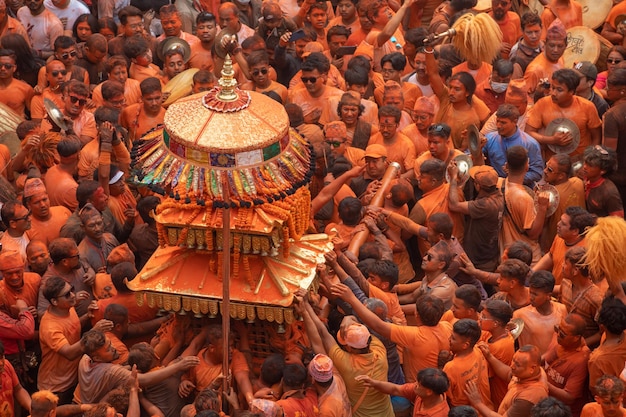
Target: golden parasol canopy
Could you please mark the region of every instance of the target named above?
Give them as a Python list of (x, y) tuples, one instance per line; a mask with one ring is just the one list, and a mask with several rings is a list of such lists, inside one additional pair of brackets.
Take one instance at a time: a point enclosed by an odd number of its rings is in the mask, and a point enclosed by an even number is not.
[(210, 91), (180, 99), (167, 108), (164, 120), (165, 127), (154, 131), (135, 143), (133, 151), (134, 181), (144, 185), (154, 185), (171, 190), (182, 184), (188, 192), (187, 197), (193, 200), (212, 202), (214, 207), (250, 207), (282, 200), (309, 182), (312, 172), (312, 150), (307, 141), (291, 128), (284, 108), (263, 94), (237, 89), (230, 58), (226, 59), (219, 86)]

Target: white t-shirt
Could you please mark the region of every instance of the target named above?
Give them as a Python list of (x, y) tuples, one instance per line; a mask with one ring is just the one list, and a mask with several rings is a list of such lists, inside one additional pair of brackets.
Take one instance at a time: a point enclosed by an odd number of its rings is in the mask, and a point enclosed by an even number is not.
[(54, 5), (51, 0), (44, 0), (44, 6), (53, 13), (60, 19), (63, 24), (64, 30), (71, 31), (76, 20), (80, 15), (85, 14), (89, 14), (90, 12), (86, 5), (77, 0), (70, 0), (66, 8), (59, 8)]
[(28, 7), (24, 6), (18, 10), (17, 15), (18, 19), (26, 29), (31, 42), (32, 47), (36, 50), (53, 51), (54, 43), (57, 37), (63, 35), (63, 23), (53, 13), (47, 10), (36, 16), (32, 15)]

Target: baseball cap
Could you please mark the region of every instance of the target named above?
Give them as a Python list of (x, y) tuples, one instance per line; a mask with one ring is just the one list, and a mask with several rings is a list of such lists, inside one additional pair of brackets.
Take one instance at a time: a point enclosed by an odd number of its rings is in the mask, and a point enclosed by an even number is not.
[(365, 151), (364, 157), (369, 157), (376, 158), (387, 157), (387, 152), (386, 148), (382, 145), (378, 144), (374, 144), (367, 146), (367, 147)]
[(331, 380), (333, 376), (333, 362), (330, 357), (323, 354), (317, 354), (311, 361), (309, 364), (309, 373), (315, 381), (320, 382), (327, 382)]
[(367, 347), (370, 337), (370, 333), (368, 329), (364, 325), (355, 323), (350, 325), (344, 332), (345, 338), (341, 335), (341, 332), (337, 333), (337, 338), (338, 342), (344, 345), (357, 349), (362, 349)]
[(494, 168), (490, 166), (485, 165), (470, 167), (469, 173), (471, 177), (475, 182), (484, 187), (493, 187), (497, 185), (498, 181), (498, 175)]
[(596, 80), (598, 73), (596, 66), (592, 63), (588, 61), (582, 61), (574, 64), (573, 68), (582, 75), (589, 79)]

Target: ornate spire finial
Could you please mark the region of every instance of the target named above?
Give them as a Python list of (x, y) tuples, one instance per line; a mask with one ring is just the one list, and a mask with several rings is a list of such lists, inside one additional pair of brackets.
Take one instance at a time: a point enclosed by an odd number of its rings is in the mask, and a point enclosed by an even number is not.
[(235, 91), (237, 81), (234, 77), (235, 74), (233, 68), (231, 59), (230, 54), (227, 54), (224, 61), (223, 67), (221, 73), (222, 77), (219, 79), (218, 84), (220, 85), (221, 89), (217, 96), (220, 101), (228, 102), (238, 100), (238, 95)]

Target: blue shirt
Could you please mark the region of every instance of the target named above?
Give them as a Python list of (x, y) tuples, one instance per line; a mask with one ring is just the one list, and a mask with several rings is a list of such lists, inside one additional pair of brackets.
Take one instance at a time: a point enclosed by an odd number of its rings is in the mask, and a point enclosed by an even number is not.
[(483, 148), (483, 153), (487, 158), (489, 163), (496, 171), (500, 177), (507, 177), (504, 167), (506, 163), (506, 153), (508, 149), (514, 146), (522, 146), (528, 151), (529, 163), (529, 169), (524, 178), (524, 184), (534, 189), (535, 182), (541, 181), (543, 174), (544, 164), (539, 143), (533, 138), (518, 128), (512, 136), (508, 137), (503, 137), (499, 135), (497, 131), (486, 134), (487, 142)]

